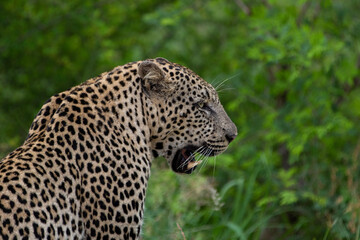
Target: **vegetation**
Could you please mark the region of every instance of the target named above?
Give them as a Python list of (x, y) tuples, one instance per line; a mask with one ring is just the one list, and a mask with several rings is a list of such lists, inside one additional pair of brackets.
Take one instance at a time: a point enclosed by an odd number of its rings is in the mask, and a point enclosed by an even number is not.
[(199, 171), (190, 176), (180, 176), (171, 172), (163, 159), (155, 159), (147, 197), (143, 239), (360, 239), (360, 86), (360, 2), (356, 0), (227, 0), (185, 0), (169, 1), (151, 0), (121, 1), (105, 0), (41, 1), (13, 0), (0, 2), (1, 37), (0, 42), (0, 155), (4, 156), (22, 143), (32, 120), (44, 102), (54, 94), (127, 62), (160, 56), (189, 67), (218, 88), (220, 96), (230, 116), (238, 127), (239, 135), (225, 154), (209, 160)]

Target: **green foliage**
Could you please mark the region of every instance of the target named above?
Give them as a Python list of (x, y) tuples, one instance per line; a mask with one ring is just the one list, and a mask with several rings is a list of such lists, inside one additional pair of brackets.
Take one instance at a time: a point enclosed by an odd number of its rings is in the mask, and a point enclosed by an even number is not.
[(197, 173), (191, 176), (178, 176), (171, 172), (162, 159), (155, 160), (147, 198), (144, 231), (144, 239), (183, 239), (182, 233), (189, 239), (360, 239), (360, 195), (359, 191), (360, 115), (360, 20), (359, 16), (360, 2), (356, 0), (291, 1), (281, 0), (247, 0), (221, 1), (183, 0), (165, 2), (157, 0), (119, 1), (106, 0), (40, 1), (13, 0), (0, 2), (0, 20), (2, 28), (0, 42), (0, 133), (0, 156), (4, 155), (21, 144), (36, 113), (48, 97), (100, 73), (127, 62), (160, 56), (187, 66), (216, 86), (226, 109), (238, 127), (239, 135), (226, 153), (212, 160)]

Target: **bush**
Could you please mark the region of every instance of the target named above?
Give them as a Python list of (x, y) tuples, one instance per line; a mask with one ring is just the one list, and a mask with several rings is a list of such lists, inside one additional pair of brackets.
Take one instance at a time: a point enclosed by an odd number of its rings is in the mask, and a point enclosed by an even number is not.
[(70, 2), (13, 0), (0, 2), (0, 21), (2, 25), (0, 77), (0, 155), (4, 156), (23, 141), (32, 120), (43, 103), (52, 95), (118, 65), (131, 61), (161, 56), (189, 67), (216, 86), (226, 109), (238, 127), (239, 135), (226, 153), (211, 160), (192, 176), (178, 176), (170, 171), (162, 159), (155, 160), (147, 197), (144, 230), (144, 239), (256, 239), (358, 239), (360, 234), (359, 219), (359, 178), (360, 128), (358, 124), (360, 117), (360, 20), (358, 16), (359, 2), (355, 0), (294, 1), (276, 0), (192, 1), (188, 0), (165, 2), (157, 0), (121, 1), (105, 1), (75, 0)]

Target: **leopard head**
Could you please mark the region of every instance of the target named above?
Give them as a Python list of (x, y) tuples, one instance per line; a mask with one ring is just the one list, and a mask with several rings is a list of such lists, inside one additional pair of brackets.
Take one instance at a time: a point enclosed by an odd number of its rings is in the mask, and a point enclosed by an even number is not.
[(192, 173), (199, 163), (195, 157), (200, 154), (207, 156), (215, 156), (225, 151), (230, 143), (237, 135), (237, 129), (235, 125), (228, 116), (223, 107), (216, 91), (212, 86), (188, 68), (179, 65), (162, 58), (143, 61), (139, 66), (139, 73), (142, 83), (143, 92), (147, 99), (146, 106), (148, 114), (147, 118), (150, 129), (150, 137), (152, 152), (155, 157), (162, 156), (166, 158), (173, 171), (180, 173)]

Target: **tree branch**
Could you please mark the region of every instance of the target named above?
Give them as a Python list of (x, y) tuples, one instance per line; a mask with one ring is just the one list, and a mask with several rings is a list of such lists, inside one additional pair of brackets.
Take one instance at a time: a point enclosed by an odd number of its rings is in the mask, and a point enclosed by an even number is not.
[(306, 1), (302, 7), (298, 16), (296, 20), (296, 23), (298, 27), (300, 26), (311, 4), (311, 0), (307, 0), (309, 1)]
[(251, 9), (241, 0), (235, 0), (235, 2), (240, 8), (247, 16), (251, 15)]

